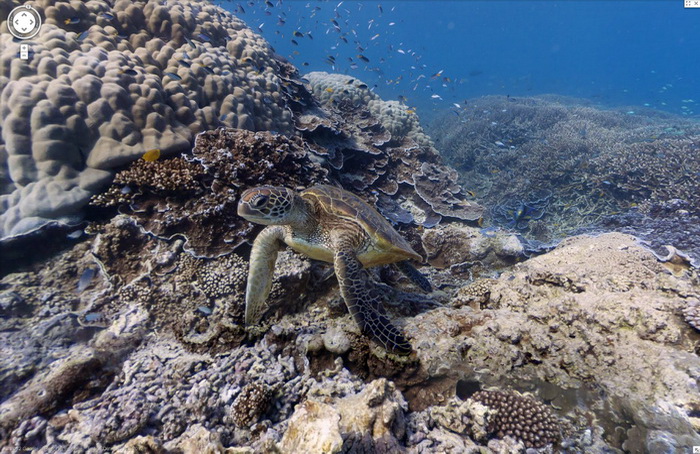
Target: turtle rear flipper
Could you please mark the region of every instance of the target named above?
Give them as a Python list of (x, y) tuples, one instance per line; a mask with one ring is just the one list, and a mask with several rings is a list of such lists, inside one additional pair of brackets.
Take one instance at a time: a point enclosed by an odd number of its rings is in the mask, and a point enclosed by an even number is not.
[(432, 293), (432, 286), (428, 279), (419, 271), (408, 261), (402, 261), (395, 264), (398, 269), (405, 275), (415, 284), (420, 288), (427, 293)]
[(271, 289), (275, 265), (284, 235), (284, 228), (280, 226), (268, 226), (259, 233), (254, 242), (250, 258), (249, 271), (246, 288), (245, 326), (256, 325), (261, 319), (266, 309), (266, 301)]
[(341, 238), (336, 243), (336, 250), (334, 258), (335, 269), (341, 293), (350, 313), (363, 332), (370, 335), (386, 349), (400, 355), (408, 355), (413, 351), (410, 344), (401, 333), (391, 322), (384, 311), (381, 302), (381, 297), (377, 291), (372, 291), (372, 285), (361, 263), (356, 256), (355, 250), (350, 239)]

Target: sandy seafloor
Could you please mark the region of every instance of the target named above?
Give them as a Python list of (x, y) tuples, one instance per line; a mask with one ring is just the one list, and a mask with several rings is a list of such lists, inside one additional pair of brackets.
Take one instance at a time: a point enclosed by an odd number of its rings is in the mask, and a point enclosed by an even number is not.
[[(206, 2), (50, 1), (27, 1), (43, 15), (44, 28), (32, 41), (33, 56), (28, 62), (14, 59), (20, 44), (6, 33), (8, 13), (18, 2), (5, 2), (0, 9), (0, 85), (2, 89), (0, 157), (2, 276), (0, 280), (0, 452), (78, 453), (339, 452), (572, 452), (688, 452), (700, 443), (700, 285), (696, 268), (700, 260), (700, 128), (697, 121), (649, 109), (612, 109), (557, 95), (477, 98), (423, 126), (417, 114), (398, 100), (383, 100), (358, 78), (326, 72), (301, 73), (236, 16)], [(409, 356), (390, 354), (359, 329), (345, 308), (332, 267), (287, 250), (279, 254), (267, 313), (258, 329), (244, 327), (245, 288), (252, 241), (261, 229), (236, 215), (236, 205), (244, 189), (265, 184), (301, 188), (330, 183), (356, 193), (383, 214), (425, 260), (417, 266), (433, 285), (426, 294), (390, 266), (368, 269), (366, 285), (381, 293), (388, 316), (414, 347)]]

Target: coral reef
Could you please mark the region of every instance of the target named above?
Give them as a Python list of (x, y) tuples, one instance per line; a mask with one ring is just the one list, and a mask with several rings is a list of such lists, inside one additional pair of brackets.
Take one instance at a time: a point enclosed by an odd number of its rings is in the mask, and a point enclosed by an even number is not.
[[(268, 43), (240, 20), (224, 10), (207, 2), (150, 1), (82, 2), (37, 0), (28, 2), (45, 18), (40, 34), (32, 39), (33, 57), (27, 61), (18, 59), (19, 45), (7, 31), (7, 23), (0, 23), (0, 47), (2, 51), (0, 69), (2, 137), (0, 144), (0, 181), (2, 208), (0, 219), (0, 239), (21, 235), (52, 221), (76, 222), (91, 196), (108, 184), (113, 176), (113, 169), (133, 161), (150, 149), (160, 149), (162, 154), (171, 155), (188, 151), (196, 133), (221, 126), (289, 133), (293, 132), (292, 117), (282, 93), (281, 65)], [(10, 7), (25, 3), (13, 0)]]
[[(398, 102), (382, 100), (361, 81), (350, 76), (316, 72), (304, 79), (243, 22), (217, 7), (201, 1), (35, 1), (48, 25), (35, 39), (36, 53), (29, 62), (11, 58), (19, 45), (1, 33), (0, 238), (15, 238), (50, 222), (74, 222), (87, 213), (90, 223), (70, 237), (52, 238), (61, 249), (45, 261), (9, 270), (0, 279), (0, 452), (486, 452), (670, 452), (699, 444), (700, 290), (693, 251), (700, 251), (697, 159), (698, 125), (650, 115), (602, 111), (553, 98), (483, 98), (432, 128), (448, 161), (444, 161), (413, 112)], [(299, 189), (320, 183), (338, 184), (372, 202), (427, 259), (434, 292), (421, 299), (401, 291), (409, 282), (389, 267), (371, 270), (388, 308), (417, 351), (399, 359), (367, 342), (343, 306), (330, 268), (285, 250), (278, 257), (265, 325), (260, 331), (242, 326), (249, 248), (256, 228), (236, 215), (237, 198), (250, 186), (273, 184)], [(624, 234), (571, 237), (554, 248), (548, 240), (576, 229), (666, 229), (644, 245)], [(484, 211), (471, 189), (503, 226), (467, 226), (481, 219)], [(149, 149), (159, 149), (164, 157), (152, 160)], [(2, 16), (18, 1), (0, 6)]]
[[(184, 240), (165, 241), (143, 233), (132, 218), (122, 215), (100, 229), (96, 236), (37, 268), (0, 279), (5, 307), (13, 308), (12, 316), (0, 320), (5, 333), (10, 326), (15, 340), (7, 345), (5, 358), (21, 358), (22, 340), (39, 334), (28, 327), (53, 327), (54, 336), (43, 336), (63, 358), (47, 369), (40, 364), (50, 346), (24, 351), (24, 373), (10, 359), (0, 363), (6, 400), (0, 406), (3, 434), (2, 453), (25, 449), (92, 452), (104, 448), (132, 453), (142, 449), (231, 449), (236, 446), (258, 452), (314, 450), (337, 452), (355, 449), (376, 452), (435, 452), (479, 449), (485, 452), (524, 452), (533, 440), (518, 434), (495, 439), (507, 410), (497, 409), (491, 394), (466, 392), (467, 383), (513, 389), (553, 404), (546, 409), (516, 396), (518, 419), (529, 405), (548, 430), (553, 417), (570, 428), (552, 447), (581, 453), (609, 449), (645, 450), (661, 444), (672, 449), (699, 443), (694, 415), (700, 405), (695, 386), (700, 363), (695, 353), (700, 335), (682, 319), (700, 301), (700, 286), (690, 272), (676, 273), (630, 237), (618, 234), (568, 239), (551, 252), (518, 264), (497, 278), (479, 279), (458, 291), (449, 304), (413, 317), (399, 318), (418, 355), (398, 362), (367, 347), (347, 314), (334, 309), (335, 287), (326, 282), (309, 287), (306, 276), (320, 272), (283, 253), (276, 278), (277, 317), (269, 317), (270, 327), (261, 339), (246, 343), (241, 324), (244, 262), (236, 253), (211, 259), (193, 257), (182, 250)], [(449, 248), (432, 259), (448, 264), (454, 256)], [(46, 400), (34, 398), (38, 385), (49, 391)], [(451, 225), (438, 230), (467, 235)], [(141, 335), (130, 338), (130, 325)], [(544, 431), (540, 441), (554, 441)], [(310, 307), (297, 312), (300, 303)], [(64, 326), (57, 321), (76, 321)], [(67, 373), (79, 369), (90, 373)]]
[[(491, 96), (473, 100), (456, 116), (451, 112), (440, 115), (428, 129), (448, 163), (457, 169), (465, 188), (475, 192), (480, 203), (493, 207), (492, 220), (505, 225), (515, 220), (512, 226), (541, 241), (550, 241), (568, 234), (622, 227), (627, 231), (652, 242), (658, 237), (700, 260), (700, 244), (696, 241), (697, 235), (684, 233), (700, 216), (700, 199), (696, 189), (700, 183), (700, 160), (693, 158), (700, 148), (700, 127), (697, 122), (647, 109), (636, 109), (633, 115), (626, 110), (602, 110), (568, 99), (553, 97), (518, 98)], [(552, 194), (543, 213), (537, 206), (530, 217), (542, 219), (519, 223), (512, 214), (522, 204), (527, 207), (535, 194)], [(673, 204), (683, 204), (683, 213), (659, 208)], [(645, 216), (641, 221), (636, 215), (637, 211)]]

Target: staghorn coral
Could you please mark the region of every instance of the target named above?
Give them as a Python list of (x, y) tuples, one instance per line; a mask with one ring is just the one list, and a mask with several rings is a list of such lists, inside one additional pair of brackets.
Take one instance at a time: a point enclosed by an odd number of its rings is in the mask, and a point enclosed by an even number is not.
[[(292, 116), (282, 92), (282, 65), (266, 41), (229, 12), (204, 1), (185, 2), (170, 0), (165, 4), (156, 0), (103, 2), (94, 0), (86, 2), (39, 0), (25, 2), (11, 0), (10, 7), (26, 3), (36, 8), (45, 20), (41, 31), (32, 40), (33, 57), (26, 61), (15, 58), (20, 46), (9, 33), (0, 33), (0, 87), (0, 121), (3, 133), (0, 143), (0, 240), (22, 235), (53, 221), (69, 223), (79, 220), (90, 197), (109, 184), (115, 169), (135, 160), (147, 150), (157, 148), (166, 156), (188, 151), (197, 132), (223, 126), (292, 133)], [(6, 11), (0, 19), (0, 29), (7, 32)], [(80, 19), (75, 23), (64, 23), (71, 18)]]
[(560, 438), (560, 423), (549, 407), (531, 397), (521, 395), (513, 391), (479, 391), (472, 395), (471, 399), (481, 403), (490, 408), (496, 410), (489, 427), (494, 434), (499, 438), (510, 436), (523, 442), (527, 448), (540, 448), (557, 442)]

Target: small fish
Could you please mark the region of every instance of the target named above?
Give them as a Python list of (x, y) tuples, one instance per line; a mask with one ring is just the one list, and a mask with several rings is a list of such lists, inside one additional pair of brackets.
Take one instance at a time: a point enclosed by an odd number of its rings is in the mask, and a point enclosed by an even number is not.
[(431, 94), (431, 98), (435, 99), (439, 99), (442, 100), (441, 96), (437, 94), (433, 94), (432, 96)]
[(497, 232), (500, 230), (499, 228), (494, 226), (490, 226), (490, 227), (480, 229), (479, 233), (486, 237), (495, 237)]
[(372, 41), (379, 37), (381, 35), (378, 33), (376, 34), (372, 37), (371, 36), (370, 41)]
[(109, 20), (113, 20), (114, 19), (114, 15), (106, 12), (101, 14), (101, 17), (103, 17)]
[(81, 229), (77, 229), (79, 230), (74, 231), (67, 235), (67, 239), (68, 238), (72, 240), (76, 240), (80, 238), (84, 233), (85, 232)]
[(89, 31), (87, 30), (85, 30), (76, 38), (78, 42), (82, 42), (89, 34)]
[(198, 36), (198, 38), (205, 42), (210, 42), (212, 38), (208, 35), (205, 33), (200, 33), (196, 36)]
[(378, 6), (378, 8), (381, 15), (383, 13), (383, 9), (380, 3)]
[(370, 61), (368, 58), (361, 54), (358, 54), (357, 57), (358, 58), (363, 61), (367, 63), (371, 62)]
[(179, 60), (178, 59), (178, 63), (187, 68), (189, 68), (191, 67), (191, 63), (183, 59)]
[(303, 62), (302, 65), (305, 66), (309, 66), (309, 63), (307, 62)]
[(186, 36), (184, 36), (184, 38), (187, 44), (191, 46), (192, 48), (196, 49), (196, 46), (192, 40)]
[(356, 86), (356, 87), (362, 89), (366, 89), (369, 87), (365, 84), (363, 83), (361, 83)]
[(403, 95), (399, 95), (398, 98), (399, 102), (403, 103), (403, 104), (407, 103), (407, 98)]
[(293, 31), (293, 36), (301, 38), (303, 38), (305, 35), (301, 32), (297, 30)]
[(211, 67), (207, 66), (202, 66), (203, 69), (208, 73), (213, 75), (214, 74), (215, 74), (214, 70)]
[(272, 2), (268, 0), (265, 1), (266, 6), (270, 7), (270, 8), (274, 7), (274, 6)]
[(306, 36), (312, 40), (313, 40), (313, 37), (309, 31), (308, 33), (307, 31)]
[(160, 149), (152, 149), (147, 151), (142, 155), (142, 159), (145, 161), (149, 162), (153, 162), (159, 159), (161, 153)]
[(103, 319), (104, 319), (104, 315), (100, 313), (96, 312), (93, 312), (85, 314), (84, 318), (86, 322), (91, 323), (98, 322)]
[(292, 39), (291, 38), (291, 43), (295, 45), (298, 45), (298, 42), (296, 40)]
[(66, 19), (64, 20), (64, 24), (68, 25), (72, 25), (80, 23), (80, 18), (78, 17), (72, 17), (74, 18)]
[(207, 316), (212, 314), (212, 310), (208, 307), (204, 306), (199, 306), (197, 309), (199, 312)]
[(122, 74), (124, 74), (132, 76), (136, 76), (138, 73), (136, 70), (129, 68), (121, 71)]
[(176, 81), (179, 81), (183, 79), (177, 74), (170, 72), (165, 72), (164, 75)]
[(329, 93), (333, 93), (334, 91), (334, 89), (329, 87), (330, 88), (326, 88), (325, 91)]
[(396, 25), (395, 24), (395, 22), (391, 22), (387, 25), (392, 26)]
[(406, 112), (406, 113), (411, 114), (415, 114), (415, 110), (411, 109), (407, 109)]
[(461, 105), (457, 103), (453, 103), (454, 106), (459, 109), (461, 108)]
[(91, 267), (87, 267), (84, 271), (79, 279), (77, 286), (77, 292), (81, 293), (89, 286), (92, 280), (95, 275), (97, 270)]

